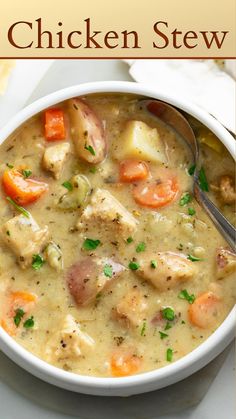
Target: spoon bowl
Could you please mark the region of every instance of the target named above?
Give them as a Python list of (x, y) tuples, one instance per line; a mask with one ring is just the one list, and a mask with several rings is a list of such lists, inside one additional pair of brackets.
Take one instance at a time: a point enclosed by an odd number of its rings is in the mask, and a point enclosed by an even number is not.
[(154, 116), (158, 118), (173, 129), (182, 139), (190, 149), (193, 160), (193, 164), (195, 167), (193, 179), (193, 193), (195, 198), (211, 219), (218, 230), (222, 235), (230, 247), (235, 252), (236, 250), (236, 230), (233, 225), (229, 222), (221, 212), (210, 199), (201, 185), (200, 176), (204, 174), (201, 164), (199, 153), (199, 148), (197, 140), (192, 128), (186, 118), (174, 107), (164, 102), (156, 100), (141, 100), (141, 106)]

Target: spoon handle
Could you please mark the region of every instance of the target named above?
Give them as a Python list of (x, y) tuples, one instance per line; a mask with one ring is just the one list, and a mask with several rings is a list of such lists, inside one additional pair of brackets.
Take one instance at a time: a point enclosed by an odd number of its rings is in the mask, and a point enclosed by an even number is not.
[(235, 252), (236, 250), (236, 230), (233, 225), (229, 222), (208, 197), (200, 188), (197, 182), (195, 182), (194, 187), (195, 196), (198, 202), (205, 210), (217, 228), (223, 236), (231, 248)]

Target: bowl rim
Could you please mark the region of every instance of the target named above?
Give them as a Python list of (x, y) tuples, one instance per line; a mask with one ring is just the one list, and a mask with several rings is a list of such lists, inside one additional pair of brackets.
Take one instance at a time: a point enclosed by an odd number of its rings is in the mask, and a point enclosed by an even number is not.
[[(112, 395), (127, 393), (135, 394), (166, 386), (180, 380), (193, 373), (204, 366), (216, 356), (228, 345), (235, 335), (236, 313), (235, 305), (221, 325), (202, 343), (192, 351), (180, 359), (168, 365), (158, 369), (126, 377), (100, 377), (81, 375), (62, 370), (42, 360), (25, 349), (12, 338), (0, 327), (0, 349), (16, 363), (38, 377), (60, 387), (91, 394), (101, 394), (106, 395), (106, 391)], [(0, 131), (0, 145), (24, 122), (39, 112), (47, 108), (70, 98), (95, 93), (121, 93), (126, 94), (130, 93), (162, 100), (190, 114), (207, 126), (215, 133), (226, 147), (234, 159), (236, 159), (236, 152), (232, 135), (212, 116), (197, 106), (184, 99), (179, 99), (169, 94), (165, 94), (150, 85), (133, 82), (105, 81), (80, 84), (59, 90), (41, 98), (29, 105), (14, 116)]]

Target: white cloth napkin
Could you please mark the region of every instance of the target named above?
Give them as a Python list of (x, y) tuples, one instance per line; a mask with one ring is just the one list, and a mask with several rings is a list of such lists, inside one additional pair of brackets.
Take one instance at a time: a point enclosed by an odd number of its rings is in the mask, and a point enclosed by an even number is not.
[(235, 105), (236, 101), (236, 84), (233, 75), (235, 75), (235, 61), (227, 61), (223, 71), (213, 60), (191, 60), (187, 59), (181, 60), (175, 59), (167, 60), (163, 59), (149, 60), (140, 60), (125, 60), (130, 66), (129, 71), (134, 80), (151, 84), (153, 86), (157, 86), (159, 90), (169, 93), (177, 97), (183, 97), (203, 108), (221, 122), (226, 128), (235, 133), (236, 131), (235, 113), (236, 109)]
[(8, 82), (4, 79), (4, 93), (2, 90), (2, 95), (0, 95), (0, 128), (8, 122), (12, 116), (13, 116), (22, 108), (23, 108), (39, 82), (43, 77), (47, 71), (54, 61), (55, 60), (49, 60), (38, 59), (34, 60), (16, 60), (15, 65), (11, 71)]

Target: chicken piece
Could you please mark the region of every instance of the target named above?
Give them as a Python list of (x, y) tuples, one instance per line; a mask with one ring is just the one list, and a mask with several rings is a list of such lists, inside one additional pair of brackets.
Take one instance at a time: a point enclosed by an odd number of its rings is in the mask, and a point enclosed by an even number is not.
[(228, 249), (223, 248), (219, 248), (218, 250), (217, 248), (216, 259), (216, 269), (217, 279), (222, 279), (227, 276), (234, 272), (236, 269), (236, 254), (231, 251)]
[(87, 162), (93, 164), (97, 164), (103, 161), (105, 158), (107, 150), (107, 146), (106, 142), (105, 135), (102, 123), (97, 116), (93, 110), (81, 99), (76, 98), (68, 101), (68, 105), (71, 122), (72, 129), (71, 130), (72, 136), (75, 146), (78, 157), (81, 158)]
[(87, 229), (91, 224), (100, 225), (104, 224), (105, 231), (114, 231), (114, 234), (125, 239), (136, 231), (137, 226), (138, 222), (129, 212), (109, 191), (102, 189), (97, 189), (93, 195), (90, 204), (86, 207), (81, 216), (77, 226), (79, 230)]
[(135, 272), (139, 275), (146, 280), (152, 283), (155, 287), (161, 291), (169, 290), (177, 286), (182, 282), (186, 281), (191, 280), (197, 271), (196, 265), (191, 261), (187, 259), (184, 255), (176, 253), (170, 252), (159, 252), (155, 254), (148, 255), (139, 260), (140, 265), (140, 269)]
[(70, 268), (67, 274), (67, 281), (70, 292), (76, 303), (80, 306), (85, 306), (95, 301), (97, 297), (113, 279), (119, 276), (125, 269), (122, 265), (108, 258), (104, 258), (86, 257), (75, 264)]
[(114, 319), (118, 321), (122, 325), (128, 328), (131, 327), (138, 327), (144, 321), (147, 308), (147, 304), (146, 300), (139, 291), (135, 290), (130, 292), (124, 296), (115, 308), (112, 314)]
[(219, 185), (221, 197), (224, 203), (227, 204), (234, 204), (236, 201), (236, 194), (234, 182), (232, 177), (228, 175), (225, 175), (220, 178), (220, 180)]
[(51, 146), (47, 148), (46, 149), (44, 153), (42, 164), (44, 168), (52, 173), (55, 179), (59, 179), (62, 173), (63, 167), (70, 150), (70, 144), (65, 142), (65, 143), (58, 144)]
[(40, 228), (36, 222), (31, 215), (27, 218), (22, 214), (11, 219), (4, 224), (1, 229), (1, 235), (4, 241), (17, 257), (20, 265), (23, 269), (27, 268), (32, 262), (33, 255), (39, 254), (47, 244), (49, 241), (49, 231), (47, 226)]
[(83, 351), (85, 352), (89, 349), (93, 349), (95, 342), (89, 335), (81, 331), (80, 326), (76, 321), (72, 315), (68, 314), (65, 318), (63, 323), (61, 329), (54, 334), (50, 339), (47, 345), (46, 350), (46, 355), (49, 362), (57, 362), (62, 360), (67, 361), (65, 360), (71, 361), (75, 360), (81, 356)]

